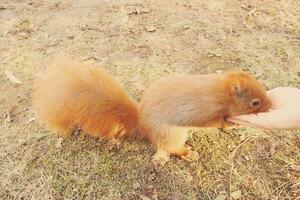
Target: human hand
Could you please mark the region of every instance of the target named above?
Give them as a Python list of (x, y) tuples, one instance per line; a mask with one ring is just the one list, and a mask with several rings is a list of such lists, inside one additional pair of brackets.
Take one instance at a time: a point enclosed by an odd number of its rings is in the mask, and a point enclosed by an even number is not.
[(249, 114), (231, 117), (226, 120), (234, 123), (239, 124), (255, 127), (266, 129), (300, 129), (300, 89), (296, 88), (286, 87), (280, 87), (271, 90), (267, 92), (270, 99), (272, 105), (270, 110), (268, 112), (264, 112), (255, 114)]

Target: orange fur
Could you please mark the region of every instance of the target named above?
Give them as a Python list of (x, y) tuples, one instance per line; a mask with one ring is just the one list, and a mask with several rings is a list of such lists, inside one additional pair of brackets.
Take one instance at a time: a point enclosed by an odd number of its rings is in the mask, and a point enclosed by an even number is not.
[(191, 75), (173, 75), (159, 80), (152, 84), (146, 91), (139, 106), (134, 100), (127, 96), (122, 88), (107, 72), (96, 66), (72, 63), (67, 65), (51, 68), (45, 76), (37, 82), (33, 97), (33, 105), (39, 116), (47, 122), (53, 128), (61, 132), (68, 132), (71, 128), (80, 127), (93, 136), (101, 136), (109, 138), (121, 138), (136, 133), (140, 136), (146, 137), (158, 150), (155, 159), (160, 160), (168, 160), (168, 155), (173, 154), (188, 159), (197, 155), (184, 145), (188, 137), (187, 130), (191, 127), (226, 127), (226, 118), (230, 116), (265, 111), (269, 108), (270, 103), (263, 86), (255, 79), (245, 72), (230, 72), (223, 74)]
[(127, 95), (119, 84), (110, 77), (112, 76), (99, 67), (91, 65), (86, 65), (71, 63), (69, 64), (50, 68), (44, 77), (37, 81), (35, 89), (33, 93), (33, 105), (39, 117), (48, 123), (50, 127), (56, 130), (60, 133), (67, 133), (74, 128), (81, 128), (93, 136), (100, 136), (110, 138), (118, 138), (132, 134), (136, 131), (138, 112), (137, 103)]
[[(189, 152), (185, 145), (187, 138), (187, 127), (224, 127), (226, 124), (225, 119), (229, 116), (265, 111), (269, 108), (270, 104), (269, 100), (263, 87), (260, 83), (248, 74), (244, 72), (230, 72), (223, 74), (191, 75), (175, 75), (164, 78), (154, 83), (147, 89), (141, 102), (141, 106), (139, 112), (139, 126), (140, 130), (156, 147), (161, 155), (173, 154), (178, 155)], [(253, 99), (258, 99), (262, 104), (257, 107), (251, 107), (250, 103)], [(167, 160), (169, 159), (161, 157), (155, 158)], [(162, 153), (163, 150), (168, 153)]]

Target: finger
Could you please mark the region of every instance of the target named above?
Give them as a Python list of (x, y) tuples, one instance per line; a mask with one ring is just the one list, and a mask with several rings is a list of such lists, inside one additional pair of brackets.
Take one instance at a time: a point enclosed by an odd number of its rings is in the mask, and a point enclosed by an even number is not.
[(256, 124), (252, 124), (246, 121), (239, 120), (237, 119), (231, 118), (227, 120), (238, 125), (243, 125), (251, 127), (263, 129), (267, 129), (266, 127), (262, 127)]
[(267, 129), (267, 127), (263, 126), (261, 126), (261, 123), (259, 123), (255, 122), (254, 118), (256, 118), (256, 114), (250, 114), (248, 115), (243, 115), (239, 116), (231, 117), (227, 119), (228, 121), (236, 124), (249, 126), (251, 127)]
[(228, 121), (235, 124), (239, 124), (243, 122), (244, 121), (242, 121), (238, 119), (233, 117), (229, 117), (228, 119), (227, 117), (227, 121)]
[(256, 114), (244, 115), (232, 117), (229, 121), (235, 121), (235, 123), (239, 123), (244, 125), (248, 125), (257, 127), (261, 127), (267, 129), (286, 129), (293, 128), (293, 123), (295, 122), (291, 122), (290, 117), (292, 115), (293, 111), (288, 112), (289, 113), (289, 117), (287, 118), (287, 110), (285, 109), (280, 109), (266, 113), (260, 113)]
[(234, 117), (234, 119), (238, 120), (241, 124), (247, 125), (256, 126), (262, 127), (268, 129), (272, 129), (272, 119), (274, 122), (274, 118), (272, 114), (268, 113), (257, 113), (259, 114), (255, 114), (243, 115)]

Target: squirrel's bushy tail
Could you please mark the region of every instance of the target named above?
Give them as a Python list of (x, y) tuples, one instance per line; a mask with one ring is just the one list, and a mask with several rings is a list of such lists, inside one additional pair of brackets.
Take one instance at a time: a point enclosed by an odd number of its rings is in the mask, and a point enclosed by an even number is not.
[(120, 138), (137, 134), (138, 112), (138, 103), (127, 95), (119, 83), (114, 80), (112, 76), (100, 67), (89, 64), (83, 64), (72, 62), (52, 67), (51, 67), (42, 78), (38, 79), (35, 85), (32, 97), (33, 103), (33, 107), (39, 118), (48, 124), (50, 128), (54, 129), (60, 133), (69, 133), (71, 129), (76, 128), (82, 129), (89, 134), (93, 136), (100, 136), (110, 138)]

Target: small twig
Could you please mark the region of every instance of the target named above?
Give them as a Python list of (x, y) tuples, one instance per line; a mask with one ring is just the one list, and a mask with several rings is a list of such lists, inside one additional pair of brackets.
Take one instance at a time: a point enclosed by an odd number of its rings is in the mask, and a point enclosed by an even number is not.
[(276, 192), (280, 189), (286, 186), (286, 185), (293, 184), (291, 183), (296, 182), (296, 184), (295, 184), (290, 188), (293, 188), (293, 186), (298, 185), (297, 182), (298, 181), (290, 181), (286, 182), (282, 184), (273, 190), (272, 194), (276, 194), (274, 193)]
[(112, 12), (114, 10), (111, 4), (111, 2), (110, 4), (108, 0), (105, 0), (109, 7)]
[(252, 15), (257, 9), (255, 8), (250, 11), (250, 12), (245, 15), (245, 17)]
[(236, 153), (239, 148), (250, 140), (250, 138), (248, 138), (246, 139), (235, 148), (231, 155), (232, 160), (233, 159)]
[(253, 9), (248, 13), (244, 16), (244, 23), (247, 28), (251, 28), (249, 25), (248, 27), (247, 18), (253, 14), (253, 13), (257, 11), (257, 9), (255, 8)]
[(230, 200), (232, 199), (231, 195), (232, 187), (232, 173), (234, 166), (234, 158), (236, 154), (237, 150), (239, 150), (241, 147), (242, 146), (247, 143), (250, 139), (251, 138), (248, 138), (246, 139), (235, 148), (230, 157), (231, 157), (231, 167), (229, 177), (229, 198)]
[(298, 180), (292, 182), (297, 182), (290, 187), (293, 188), (300, 185), (300, 181)]
[(233, 162), (232, 161), (231, 166), (229, 177), (229, 196), (230, 200), (232, 199), (231, 195), (232, 187), (232, 183), (231, 185), (232, 179), (232, 173), (234, 166)]

